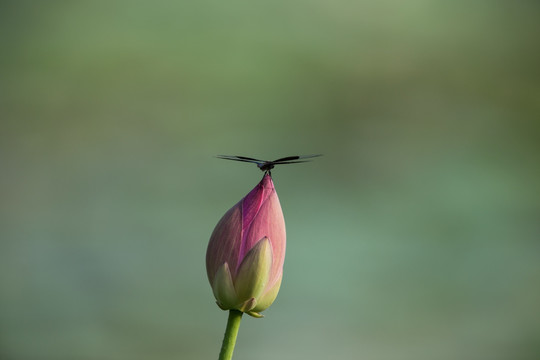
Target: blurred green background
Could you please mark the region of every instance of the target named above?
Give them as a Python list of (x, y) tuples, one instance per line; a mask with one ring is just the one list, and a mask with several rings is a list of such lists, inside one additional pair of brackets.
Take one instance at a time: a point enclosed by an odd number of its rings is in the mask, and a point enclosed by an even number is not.
[(216, 307), (206, 276), (204, 260), (208, 238), (220, 217), (258, 182), (262, 174), (252, 165), (214, 159), (215, 154), (242, 155), (269, 159), (296, 154), (324, 153), (312, 163), (279, 167), (272, 173), (287, 222), (288, 244), (284, 280), (279, 297), (263, 319), (244, 318), (234, 359), (538, 359), (540, 355), (540, 45), (540, 4), (535, 1), (277, 1), (268, 2), (8, 1), (0, 2), (0, 238), (0, 358), (8, 360), (216, 359), (228, 315)]

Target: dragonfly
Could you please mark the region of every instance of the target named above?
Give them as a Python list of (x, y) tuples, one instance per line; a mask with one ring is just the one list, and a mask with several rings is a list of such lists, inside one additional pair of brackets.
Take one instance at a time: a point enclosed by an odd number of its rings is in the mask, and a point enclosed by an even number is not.
[(271, 175), (271, 171), (275, 165), (288, 164), (302, 163), (312, 161), (310, 160), (305, 160), (317, 157), (322, 156), (322, 154), (311, 154), (313, 155), (308, 155), (290, 156), (281, 158), (271, 161), (265, 160), (261, 160), (253, 158), (241, 156), (218, 155), (215, 157), (222, 159), (244, 162), (252, 163), (256, 164), (258, 168), (266, 174)]

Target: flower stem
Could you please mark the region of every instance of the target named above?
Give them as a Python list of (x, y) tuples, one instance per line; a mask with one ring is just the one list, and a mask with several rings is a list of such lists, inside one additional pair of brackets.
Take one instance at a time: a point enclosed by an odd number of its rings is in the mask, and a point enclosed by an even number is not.
[(240, 324), (243, 312), (236, 310), (230, 310), (226, 329), (219, 358), (219, 360), (231, 360), (233, 353)]

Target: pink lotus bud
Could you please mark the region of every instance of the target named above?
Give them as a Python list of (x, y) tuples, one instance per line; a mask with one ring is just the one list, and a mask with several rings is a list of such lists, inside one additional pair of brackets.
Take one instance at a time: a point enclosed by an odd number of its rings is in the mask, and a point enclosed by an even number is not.
[(207, 248), (206, 263), (208, 277), (218, 304), (223, 310), (236, 309), (256, 317), (262, 317), (259, 313), (269, 307), (276, 298), (281, 283), (286, 243), (285, 223), (280, 204), (271, 177), (266, 173), (260, 183), (248, 194), (225, 214), (216, 226), (212, 234)]

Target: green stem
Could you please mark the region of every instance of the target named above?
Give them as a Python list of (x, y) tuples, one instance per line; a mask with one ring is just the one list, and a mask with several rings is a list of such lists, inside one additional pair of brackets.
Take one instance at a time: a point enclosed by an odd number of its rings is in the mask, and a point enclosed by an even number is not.
[(243, 312), (236, 310), (230, 310), (226, 329), (219, 358), (219, 360), (231, 360), (233, 353), (240, 324)]

